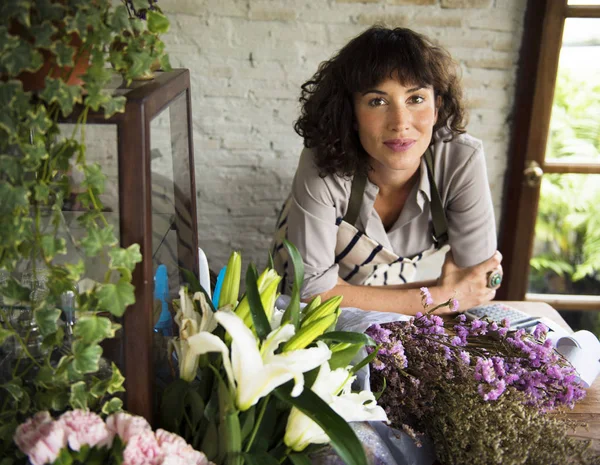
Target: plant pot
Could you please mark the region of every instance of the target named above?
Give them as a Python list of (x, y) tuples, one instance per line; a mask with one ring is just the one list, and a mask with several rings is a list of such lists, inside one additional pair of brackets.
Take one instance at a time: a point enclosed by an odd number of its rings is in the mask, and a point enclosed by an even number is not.
[(82, 49), (82, 43), (81, 39), (77, 33), (70, 33), (69, 45), (73, 47), (73, 54), (74, 66), (67, 66), (61, 67), (56, 64), (56, 56), (46, 50), (40, 50), (44, 60), (42, 67), (37, 72), (23, 72), (17, 77), (23, 84), (24, 91), (39, 91), (45, 87), (45, 80), (46, 76), (62, 79), (67, 85), (79, 85), (84, 84), (80, 77), (86, 72), (90, 65), (89, 61), (90, 55), (89, 51)]

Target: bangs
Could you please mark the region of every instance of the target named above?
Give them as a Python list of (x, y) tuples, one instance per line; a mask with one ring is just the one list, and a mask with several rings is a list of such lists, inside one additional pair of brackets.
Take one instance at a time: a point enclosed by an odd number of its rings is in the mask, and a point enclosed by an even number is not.
[(348, 59), (342, 61), (347, 69), (340, 70), (345, 83), (346, 88), (349, 93), (362, 92), (372, 88), (388, 79), (397, 79), (404, 86), (417, 86), (422, 87), (433, 86), (435, 77), (433, 71), (435, 67), (427, 58), (429, 47), (421, 38), (411, 31), (409, 35), (402, 29), (389, 30), (385, 29), (375, 29), (372, 34), (359, 36), (351, 42), (344, 52), (349, 53)]

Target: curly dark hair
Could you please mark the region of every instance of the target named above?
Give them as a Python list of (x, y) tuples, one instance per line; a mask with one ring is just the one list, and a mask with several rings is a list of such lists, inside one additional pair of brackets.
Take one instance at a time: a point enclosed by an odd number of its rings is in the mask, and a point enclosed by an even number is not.
[(436, 97), (441, 100), (434, 132), (445, 125), (451, 130), (451, 136), (465, 132), (465, 112), (462, 100), (462, 90), (458, 75), (458, 67), (446, 50), (433, 44), (428, 38), (409, 29), (403, 28), (390, 29), (378, 26), (373, 26), (354, 38), (331, 59), (322, 63), (312, 78), (303, 84), (300, 98), (301, 114), (294, 126), (295, 131), (303, 138), (305, 147), (315, 149), (316, 163), (322, 175), (335, 174), (342, 176), (352, 176), (358, 171), (366, 171), (368, 167), (368, 156), (362, 147), (357, 132), (354, 127), (355, 118), (354, 114), (353, 95), (377, 85), (387, 78), (397, 78), (405, 85), (432, 86)]

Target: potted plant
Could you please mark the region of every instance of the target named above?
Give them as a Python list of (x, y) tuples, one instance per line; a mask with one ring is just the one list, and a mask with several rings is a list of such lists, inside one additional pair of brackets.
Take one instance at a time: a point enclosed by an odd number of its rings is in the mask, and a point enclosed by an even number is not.
[[(120, 248), (112, 227), (105, 218), (100, 197), (104, 189), (104, 175), (100, 167), (86, 162), (85, 122), (88, 111), (103, 109), (107, 117), (124, 110), (125, 97), (112, 95), (104, 88), (114, 73), (105, 65), (110, 62), (127, 76), (146, 73), (151, 66), (144, 53), (127, 47), (120, 51), (111, 49), (111, 45), (134, 29), (125, 3), (115, 6), (104, 0), (37, 0), (33, 2), (3, 1), (0, 6), (0, 196), (0, 373), (0, 457), (4, 465), (19, 458), (13, 439), (16, 426), (37, 412), (48, 411), (58, 414), (68, 409), (91, 409), (108, 414), (120, 410), (122, 402), (116, 395), (123, 390), (123, 379), (117, 367), (103, 361), (101, 342), (115, 336), (119, 328), (113, 317), (119, 317), (135, 299), (131, 279), (132, 271), (141, 258), (137, 244), (125, 249)], [(67, 241), (61, 233), (66, 226), (62, 214), (65, 203), (74, 198), (86, 211), (77, 219), (86, 233), (75, 243), (86, 257), (106, 257), (104, 279), (85, 287), (77, 286), (87, 273), (85, 260), (63, 263), (58, 259), (67, 252)], [(147, 26), (153, 29), (155, 55), (165, 67), (169, 64), (156, 31), (167, 29), (169, 23), (160, 12), (152, 10)], [(72, 114), (77, 103), (80, 113), (74, 131), (63, 135), (57, 121)], [(67, 314), (73, 311), (79, 316), (72, 326)], [(81, 173), (81, 179), (75, 186), (72, 171)], [(133, 1), (139, 10), (149, 2)], [(37, 84), (27, 83), (32, 76)], [(127, 67), (135, 61), (137, 68)]]

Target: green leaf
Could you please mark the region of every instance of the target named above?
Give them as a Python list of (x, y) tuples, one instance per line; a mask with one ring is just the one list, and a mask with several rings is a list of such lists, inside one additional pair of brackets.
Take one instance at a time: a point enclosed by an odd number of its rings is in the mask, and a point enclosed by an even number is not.
[(102, 354), (102, 347), (96, 344), (90, 345), (84, 343), (80, 341), (74, 341), (72, 344), (74, 359), (73, 367), (80, 373), (93, 373), (99, 371), (99, 361)]
[(134, 286), (129, 282), (121, 280), (115, 284), (110, 283), (101, 285), (97, 295), (99, 299), (98, 304), (99, 308), (109, 311), (112, 314), (119, 317), (123, 315), (127, 306), (135, 303)]
[(288, 384), (279, 388), (274, 391), (277, 397), (298, 409), (316, 423), (324, 430), (331, 440), (331, 445), (337, 453), (342, 461), (347, 465), (367, 465), (367, 460), (361, 444), (356, 435), (347, 422), (335, 412), (331, 408), (330, 406), (311, 390), (306, 389), (297, 397), (290, 397), (291, 388)]
[(286, 310), (282, 319), (282, 323), (291, 322), (297, 330), (299, 326), (300, 300), (300, 292), (304, 276), (304, 266), (302, 258), (298, 250), (291, 242), (284, 240), (284, 244), (288, 253), (290, 259), (292, 263), (294, 272), (294, 280), (290, 302)]
[(75, 409), (87, 409), (87, 389), (85, 381), (80, 381), (71, 385), (69, 402), (71, 406)]
[(80, 280), (83, 275), (85, 271), (85, 264), (83, 260), (80, 260), (76, 263), (66, 263), (63, 265), (67, 274), (66, 279), (76, 282)]
[(29, 203), (29, 192), (27, 188), (22, 186), (14, 187), (3, 181), (0, 185), (0, 198), (3, 200), (0, 203), (0, 215), (12, 215), (15, 209), (28, 207)]
[(114, 397), (109, 400), (109, 401), (104, 403), (102, 409), (102, 413), (106, 415), (108, 415), (121, 411), (123, 406), (123, 401), (119, 398)]
[(104, 107), (105, 118), (107, 119), (111, 117), (117, 113), (125, 113), (126, 99), (124, 96), (117, 96), (115, 97), (111, 97), (102, 104), (103, 109)]
[(306, 454), (298, 453), (293, 453), (288, 456), (293, 465), (312, 465), (312, 462)]
[(243, 442), (249, 435), (254, 427), (255, 423), (255, 418), (256, 406), (252, 406), (252, 407), (241, 414), (241, 438)]
[(3, 297), (3, 301), (4, 305), (10, 306), (27, 303), (31, 300), (30, 299), (31, 289), (23, 286), (11, 276), (7, 280), (4, 286), (0, 288), (0, 293)]
[(0, 328), (0, 345), (2, 345), (7, 338), (11, 337), (15, 334), (14, 331), (5, 329), (1, 327)]
[(34, 311), (35, 320), (40, 330), (41, 336), (47, 336), (57, 331), (58, 327), (57, 322), (61, 314), (61, 310), (56, 308), (41, 308)]
[(114, 394), (118, 392), (126, 391), (123, 386), (125, 378), (121, 373), (116, 364), (112, 361), (111, 366), (112, 374), (109, 383), (107, 391), (110, 394)]
[(226, 453), (226, 465), (243, 465), (243, 459), (241, 451), (241, 434), (238, 413), (233, 411), (232, 413), (226, 414), (223, 423), (223, 434), (225, 435)]
[(381, 346), (377, 346), (375, 350), (374, 350), (358, 363), (351, 369), (351, 373), (354, 374), (360, 370), (363, 367), (367, 365), (373, 361), (376, 357), (379, 351), (380, 347)]
[(92, 188), (95, 192), (99, 193), (103, 193), (105, 186), (106, 176), (103, 172), (102, 168), (99, 164), (96, 163), (92, 164), (86, 165), (82, 168), (85, 176), (81, 186), (87, 189), (88, 188)]
[(43, 62), (41, 54), (34, 49), (27, 41), (21, 39), (14, 48), (4, 51), (0, 57), (0, 68), (4, 67), (6, 69), (10, 76), (16, 76), (24, 71), (35, 72), (42, 66)]
[(20, 162), (18, 158), (13, 156), (7, 155), (0, 155), (0, 165), (2, 168), (2, 172), (8, 177), (11, 182), (16, 184), (23, 176), (23, 167)]
[(348, 347), (342, 350), (334, 352), (331, 357), (329, 361), (330, 366), (332, 370), (339, 368), (344, 368), (348, 366), (361, 348), (363, 344), (353, 344)]
[(82, 86), (70, 86), (60, 79), (54, 79), (46, 76), (45, 81), (45, 88), (40, 92), (39, 96), (49, 104), (57, 103), (65, 117), (71, 114), (73, 108), (76, 103), (81, 103), (82, 99)]
[(136, 10), (148, 9), (149, 5), (149, 4), (148, 0), (133, 0), (133, 3), (132, 1), (135, 10), (138, 11)]
[(257, 283), (258, 279), (258, 275), (254, 264), (249, 264), (246, 274), (246, 293), (255, 330), (258, 337), (261, 341), (264, 340), (271, 331), (270, 325), (265, 313), (260, 296)]
[(25, 391), (23, 389), (21, 385), (21, 379), (15, 379), (0, 386), (1, 388), (5, 390), (11, 395), (14, 400), (18, 402), (23, 396)]
[(206, 455), (209, 460), (214, 461), (216, 460), (218, 453), (218, 433), (216, 425), (214, 421), (209, 421), (208, 424), (207, 429), (203, 438), (200, 449)]
[(213, 312), (217, 311), (213, 304), (212, 300), (208, 293), (200, 284), (198, 279), (194, 273), (189, 270), (180, 267), (180, 270), (186, 283), (191, 293), (202, 292), (204, 295), (209, 306)]
[(113, 226), (111, 225), (103, 228), (94, 228), (88, 229), (88, 235), (81, 240), (81, 244), (86, 254), (90, 257), (96, 256), (102, 251), (105, 246), (110, 247), (116, 245), (117, 241), (114, 235)]
[(121, 4), (115, 8), (112, 17), (112, 30), (116, 33), (120, 35), (122, 31), (130, 30), (130, 26), (129, 15), (126, 8), (124, 4)]
[(340, 342), (355, 344), (359, 344), (369, 346), (376, 346), (376, 342), (372, 338), (365, 334), (353, 332), (343, 331), (332, 331), (323, 334), (316, 339), (318, 340)]
[(113, 324), (109, 318), (92, 315), (83, 315), (78, 318), (74, 327), (74, 335), (82, 340), (82, 342), (86, 344), (93, 344), (108, 338), (113, 338), (121, 325)]
[(161, 423), (167, 430), (175, 432), (179, 430), (179, 426), (183, 420), (186, 395), (189, 389), (189, 382), (179, 378), (169, 384), (163, 393), (160, 407), (161, 415)]
[(270, 454), (266, 452), (257, 452), (255, 453), (244, 453), (243, 456), (244, 462), (250, 465), (279, 465), (279, 461)]
[(156, 34), (163, 34), (168, 32), (170, 24), (168, 18), (161, 13), (156, 11), (150, 10), (147, 12), (148, 30)]
[(54, 236), (47, 235), (43, 235), (40, 240), (40, 244), (44, 255), (47, 260), (52, 260), (57, 255), (64, 255), (67, 253), (66, 246), (66, 241), (62, 238), (58, 238)]
[(117, 270), (123, 267), (133, 273), (136, 264), (142, 262), (142, 257), (139, 244), (133, 244), (126, 249), (120, 248), (114, 248), (109, 251), (109, 255), (111, 259), (109, 266), (112, 269)]
[(41, 24), (35, 25), (30, 28), (31, 33), (35, 40), (35, 44), (36, 48), (41, 48), (50, 49), (54, 43), (52, 39), (53, 34), (57, 31), (50, 21), (45, 21)]
[(73, 66), (74, 62), (73, 57), (75, 51), (73, 47), (70, 46), (63, 42), (57, 42), (55, 46), (55, 51), (57, 59), (57, 64), (60, 66)]

